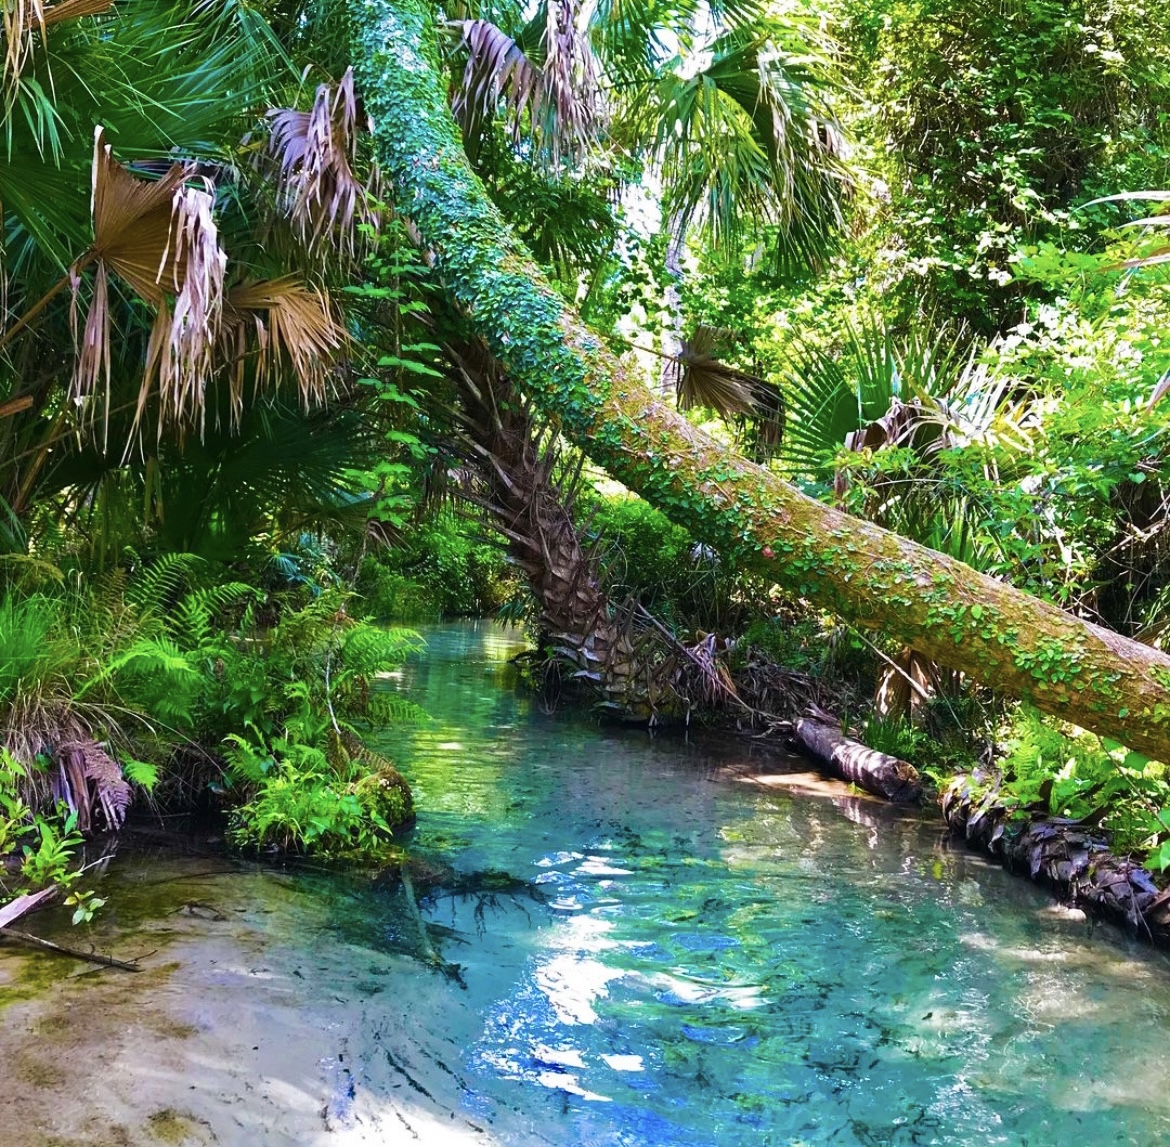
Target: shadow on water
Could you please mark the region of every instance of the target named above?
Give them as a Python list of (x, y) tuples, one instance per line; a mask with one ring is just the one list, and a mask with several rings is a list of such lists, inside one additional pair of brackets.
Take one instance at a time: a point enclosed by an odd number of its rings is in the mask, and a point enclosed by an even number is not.
[(144, 976), (82, 978), (75, 967), (0, 951), (1, 1054), (17, 1086), (0, 1099), (0, 1130), (19, 1126), (21, 1147), (62, 1143), (299, 1145), (495, 1143), (562, 1147), (916, 1144), (1155, 1144), (1170, 1141), (1170, 1070), (1163, 1052), (1170, 1006), (1167, 960), (1061, 914), (1040, 891), (946, 842), (933, 816), (886, 807), (809, 773), (804, 763), (748, 741), (603, 729), (586, 720), (550, 714), (509, 686), (517, 636), (495, 626), (466, 624), (430, 630), (428, 655), (385, 680), (430, 711), (433, 721), (388, 732), (379, 748), (397, 760), (414, 787), (420, 822), (410, 837), (409, 887), (395, 874), (346, 874), (310, 868), (287, 872), (158, 849), (120, 860), (107, 882), (112, 906), (92, 938), (122, 957), (157, 948)]

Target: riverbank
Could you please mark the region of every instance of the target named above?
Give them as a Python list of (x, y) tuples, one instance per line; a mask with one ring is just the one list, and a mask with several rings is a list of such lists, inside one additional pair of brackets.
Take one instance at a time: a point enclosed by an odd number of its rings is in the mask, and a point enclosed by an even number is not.
[[(460, 1039), (474, 1024), (442, 979), (422, 974), (411, 955), (347, 941), (311, 877), (225, 864), (215, 876), (204, 859), (178, 857), (130, 861), (117, 879), (110, 913), (91, 935), (96, 946), (141, 961), (142, 973), (95, 970), (75, 961), (5, 949), (0, 952), (0, 997), (4, 1002), (0, 1051), (11, 1081), (0, 1100), (0, 1138), (7, 1147), (152, 1147), (157, 1144), (359, 1147), (415, 1137), (435, 1146), (495, 1142), (461, 1107), (459, 1080), (444, 1064), (459, 1062)], [(450, 1017), (447, 1032), (430, 1031), (417, 1017), (441, 1012)], [(398, 989), (404, 980), (412, 986), (407, 998)]]

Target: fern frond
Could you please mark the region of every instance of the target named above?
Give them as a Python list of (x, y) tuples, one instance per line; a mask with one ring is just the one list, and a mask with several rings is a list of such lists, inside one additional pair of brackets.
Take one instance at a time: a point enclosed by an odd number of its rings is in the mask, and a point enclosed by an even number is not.
[(137, 571), (126, 587), (125, 594), (127, 599), (145, 613), (160, 615), (165, 614), (180, 598), (184, 590), (189, 588), (206, 567), (206, 561), (197, 555), (186, 553), (167, 553)]
[(420, 724), (430, 721), (432, 717), (426, 710), (397, 693), (390, 690), (375, 690), (370, 693), (366, 706), (365, 718), (373, 725), (382, 727), (391, 725)]
[(231, 582), (206, 586), (188, 593), (179, 601), (169, 620), (170, 633), (187, 648), (194, 650), (204, 649), (213, 644), (216, 635), (222, 632), (222, 627), (215, 625), (215, 618), (226, 610), (243, 602), (250, 603), (260, 600), (261, 593), (254, 587), (242, 582)]
[(357, 623), (346, 632), (342, 647), (342, 658), (347, 669), (358, 675), (371, 675), (400, 665), (411, 655), (421, 652), (425, 645), (425, 641), (420, 634), (412, 630), (399, 628), (384, 629), (367, 623)]

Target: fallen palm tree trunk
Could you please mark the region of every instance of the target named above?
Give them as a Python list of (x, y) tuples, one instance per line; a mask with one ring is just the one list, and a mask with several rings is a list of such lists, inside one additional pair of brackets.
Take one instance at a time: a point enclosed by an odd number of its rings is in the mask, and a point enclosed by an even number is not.
[(503, 219), (470, 167), (448, 103), (448, 80), (440, 64), (434, 11), (424, 0), (370, 0), (349, 6), (355, 67), (374, 129), (376, 150), (399, 210), (410, 218), (451, 307), (482, 337), (517, 389), (595, 462), (720, 552), (727, 563), (768, 569), (797, 596), (914, 646), (923, 656), (1097, 733), (1110, 736), (1157, 759), (1170, 759), (1170, 656), (1086, 622), (956, 561), (814, 500), (706, 435), (650, 394), (568, 307)]
[(1107, 836), (1076, 820), (1035, 813), (1020, 815), (1000, 798), (998, 777), (989, 785), (977, 775), (956, 777), (942, 795), (942, 813), (952, 832), (1001, 860), (1009, 870), (1026, 872), (1030, 878), (1049, 887), (1065, 902), (1095, 916), (1118, 923), (1158, 943), (1170, 945), (1170, 889), (1159, 889), (1151, 872), (1131, 859), (1113, 854)]
[(837, 725), (815, 717), (802, 717), (793, 725), (793, 736), (799, 747), (834, 773), (866, 791), (897, 803), (913, 803), (921, 798), (922, 786), (918, 771), (908, 762), (870, 748), (846, 736)]

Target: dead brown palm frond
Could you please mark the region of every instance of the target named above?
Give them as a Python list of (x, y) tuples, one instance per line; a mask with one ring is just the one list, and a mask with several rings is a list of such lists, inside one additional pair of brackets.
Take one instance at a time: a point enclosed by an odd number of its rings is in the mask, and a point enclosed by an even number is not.
[(93, 826), (93, 808), (101, 808), (108, 830), (115, 831), (121, 827), (132, 799), (132, 790), (122, 773), (121, 767), (98, 742), (89, 737), (59, 743), (53, 754), (59, 768), (63, 796), (70, 808), (78, 814), (78, 829), (87, 833)]
[(4, 0), (2, 22), (5, 44), (3, 71), (5, 82), (11, 83), (18, 79), (32, 53), (35, 33), (39, 32), (43, 40), (46, 24), (46, 15), (43, 0)]
[(254, 380), (258, 389), (276, 383), (285, 365), (293, 372), (303, 407), (323, 404), (327, 400), (332, 369), (349, 338), (337, 319), (328, 293), (313, 290), (291, 277), (239, 284), (227, 291), (220, 337), (225, 359), (234, 363), (231, 379), (231, 405), (234, 419), (242, 413), (246, 361), (254, 355)]
[(181, 426), (201, 423), (205, 390), (220, 313), (226, 261), (212, 213), (214, 198), (208, 179), (194, 178), (190, 165), (175, 164), (158, 180), (139, 179), (116, 161), (100, 127), (95, 132), (93, 175), (93, 245), (71, 267), (74, 297), (73, 325), (77, 340), (77, 305), (82, 271), (96, 263), (94, 288), (79, 349), (71, 396), (81, 404), (92, 397), (104, 375), (108, 411), (110, 315), (108, 275), (112, 271), (156, 311), (135, 418), (136, 431), (157, 385), (160, 429), (169, 422)]
[(213, 355), (222, 309), (226, 256), (219, 242), (218, 230), (213, 217), (214, 195), (207, 180), (201, 180), (202, 187), (183, 184), (174, 194), (172, 218), (172, 240), (161, 281), (175, 292), (172, 303), (165, 297), (158, 307), (135, 417), (135, 432), (140, 429), (144, 411), (157, 384), (159, 432), (166, 425), (202, 427), (206, 385), (213, 368)]
[(453, 110), (471, 147), (480, 135), (484, 121), (495, 115), (503, 101), (514, 137), (518, 137), (526, 115), (538, 148), (556, 165), (563, 158), (576, 159), (597, 132), (604, 119), (600, 93), (600, 69), (582, 21), (581, 6), (572, 0), (549, 0), (542, 42), (543, 63), (534, 62), (514, 39), (488, 20), (467, 20), (458, 24), (468, 56), (461, 83), (454, 95)]
[(501, 100), (506, 101), (514, 132), (518, 132), (521, 119), (528, 108), (540, 83), (540, 71), (514, 40), (493, 23), (481, 19), (461, 22), (462, 43), (468, 49), (468, 57), (461, 83), (453, 97), (453, 110), (468, 139), (478, 137), (483, 122), (495, 114)]
[(302, 241), (310, 250), (327, 240), (352, 257), (359, 246), (358, 224), (377, 227), (378, 216), (371, 189), (354, 174), (357, 160), (357, 110), (352, 67), (346, 71), (335, 91), (326, 84), (319, 85), (311, 111), (278, 108), (268, 112), (271, 128), (268, 150), (278, 169), (280, 203)]
[(728, 336), (728, 332), (700, 324), (689, 339), (684, 341), (673, 370), (679, 409), (686, 410), (696, 406), (710, 407), (724, 417), (755, 412), (757, 406), (755, 392), (764, 386), (762, 380), (723, 363), (715, 357), (715, 352)]
[(113, 7), (114, 0), (58, 0), (58, 2), (43, 8), (43, 20), (46, 27), (68, 19), (76, 19), (103, 14)]
[(4, 0), (2, 18), (0, 18), (5, 44), (2, 70), (4, 82), (11, 84), (18, 80), (33, 53), (35, 37), (38, 33), (43, 44), (47, 28), (62, 21), (100, 14), (112, 8), (113, 0), (60, 0), (55, 4), (47, 5), (41, 0)]
[(548, 0), (546, 21), (541, 112), (547, 123), (540, 125), (555, 164), (563, 153), (574, 159), (595, 134), (601, 122), (599, 67), (588, 36), (581, 22), (582, 6), (575, 0)]

